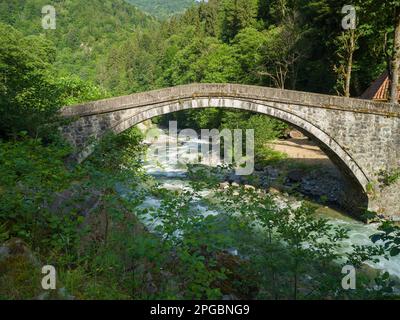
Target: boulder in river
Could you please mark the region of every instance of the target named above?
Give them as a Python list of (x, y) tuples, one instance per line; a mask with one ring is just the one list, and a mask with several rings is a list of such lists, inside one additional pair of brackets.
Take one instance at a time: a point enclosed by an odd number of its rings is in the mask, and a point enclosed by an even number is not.
[(304, 170), (299, 169), (295, 169), (288, 172), (287, 177), (289, 181), (297, 183), (302, 181), (302, 180), (305, 175), (305, 174)]

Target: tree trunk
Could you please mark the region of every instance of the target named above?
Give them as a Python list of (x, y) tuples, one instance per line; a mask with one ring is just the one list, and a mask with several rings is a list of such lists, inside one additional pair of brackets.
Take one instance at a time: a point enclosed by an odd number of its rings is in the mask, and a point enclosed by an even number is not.
[(353, 58), (355, 50), (355, 31), (353, 28), (351, 31), (350, 29), (349, 49), (348, 63), (347, 65), (345, 87), (345, 97), (350, 97), (350, 89), (352, 73), (353, 62)]
[(394, 103), (398, 103), (398, 94), (399, 78), (400, 72), (399, 74), (400, 64), (400, 7), (396, 7), (395, 12), (395, 27), (394, 46), (392, 60), (390, 88), (390, 102)]

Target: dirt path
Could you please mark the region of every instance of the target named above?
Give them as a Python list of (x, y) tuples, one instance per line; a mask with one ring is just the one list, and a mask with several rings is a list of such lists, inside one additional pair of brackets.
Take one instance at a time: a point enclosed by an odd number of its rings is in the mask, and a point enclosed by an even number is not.
[(306, 138), (296, 139), (292, 138), (287, 140), (277, 140), (269, 145), (275, 150), (287, 154), (288, 159), (305, 162), (311, 165), (315, 164), (316, 165), (333, 166), (333, 164), (324, 152), (312, 141)]

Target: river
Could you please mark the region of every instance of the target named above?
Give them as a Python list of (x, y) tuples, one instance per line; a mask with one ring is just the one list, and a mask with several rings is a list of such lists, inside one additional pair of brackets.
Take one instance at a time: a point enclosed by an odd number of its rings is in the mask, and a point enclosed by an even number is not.
[[(149, 152), (144, 162), (144, 167), (148, 174), (152, 175), (159, 182), (163, 188), (171, 190), (182, 190), (190, 188), (188, 183), (187, 170), (187, 166), (180, 164), (176, 164), (176, 155), (180, 156), (188, 154), (189, 148), (193, 147), (192, 143), (207, 144), (210, 142), (198, 139), (189, 143), (178, 139), (178, 146), (172, 149), (167, 147), (166, 151), (167, 157), (159, 157), (154, 155), (154, 152)], [(349, 232), (349, 239), (343, 241), (343, 248), (344, 251), (353, 244), (360, 245), (368, 245), (372, 244), (370, 236), (377, 232), (377, 224), (365, 224), (354, 219), (342, 212), (330, 207), (318, 205), (319, 207), (316, 214), (322, 217), (329, 219), (331, 223), (337, 226), (345, 227)], [(388, 260), (382, 257), (378, 263), (369, 262), (367, 263), (371, 268), (381, 270), (387, 271), (393, 276), (400, 278), (400, 256)], [(151, 146), (149, 149), (158, 147), (171, 139), (166, 132), (160, 132), (145, 142)], [(159, 199), (152, 197), (148, 197), (144, 205), (150, 207), (156, 207), (161, 203)], [(209, 208), (203, 206), (199, 208), (204, 212), (205, 216), (218, 213), (208, 209)], [(214, 159), (213, 163), (217, 166), (219, 159)], [(287, 201), (293, 201), (293, 199), (287, 199)]]

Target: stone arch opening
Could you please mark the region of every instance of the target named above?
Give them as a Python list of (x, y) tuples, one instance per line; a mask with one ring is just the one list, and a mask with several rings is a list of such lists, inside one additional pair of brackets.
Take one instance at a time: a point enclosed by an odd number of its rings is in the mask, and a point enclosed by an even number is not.
[(281, 109), (277, 103), (269, 103), (258, 101), (227, 97), (211, 97), (203, 98), (197, 97), (191, 99), (181, 100), (152, 106), (129, 117), (121, 120), (119, 123), (112, 127), (112, 131), (117, 134), (122, 132), (135, 125), (158, 116), (185, 110), (193, 109), (216, 108), (237, 109), (235, 110), (249, 111), (269, 116), (287, 123), (296, 128), (317, 143), (321, 149), (338, 168), (345, 178), (347, 185), (345, 191), (349, 193), (348, 200), (343, 206), (355, 213), (360, 213), (368, 208), (367, 186), (369, 182), (367, 177), (362, 170), (347, 151), (337, 142), (325, 132), (308, 120), (286, 110)]

